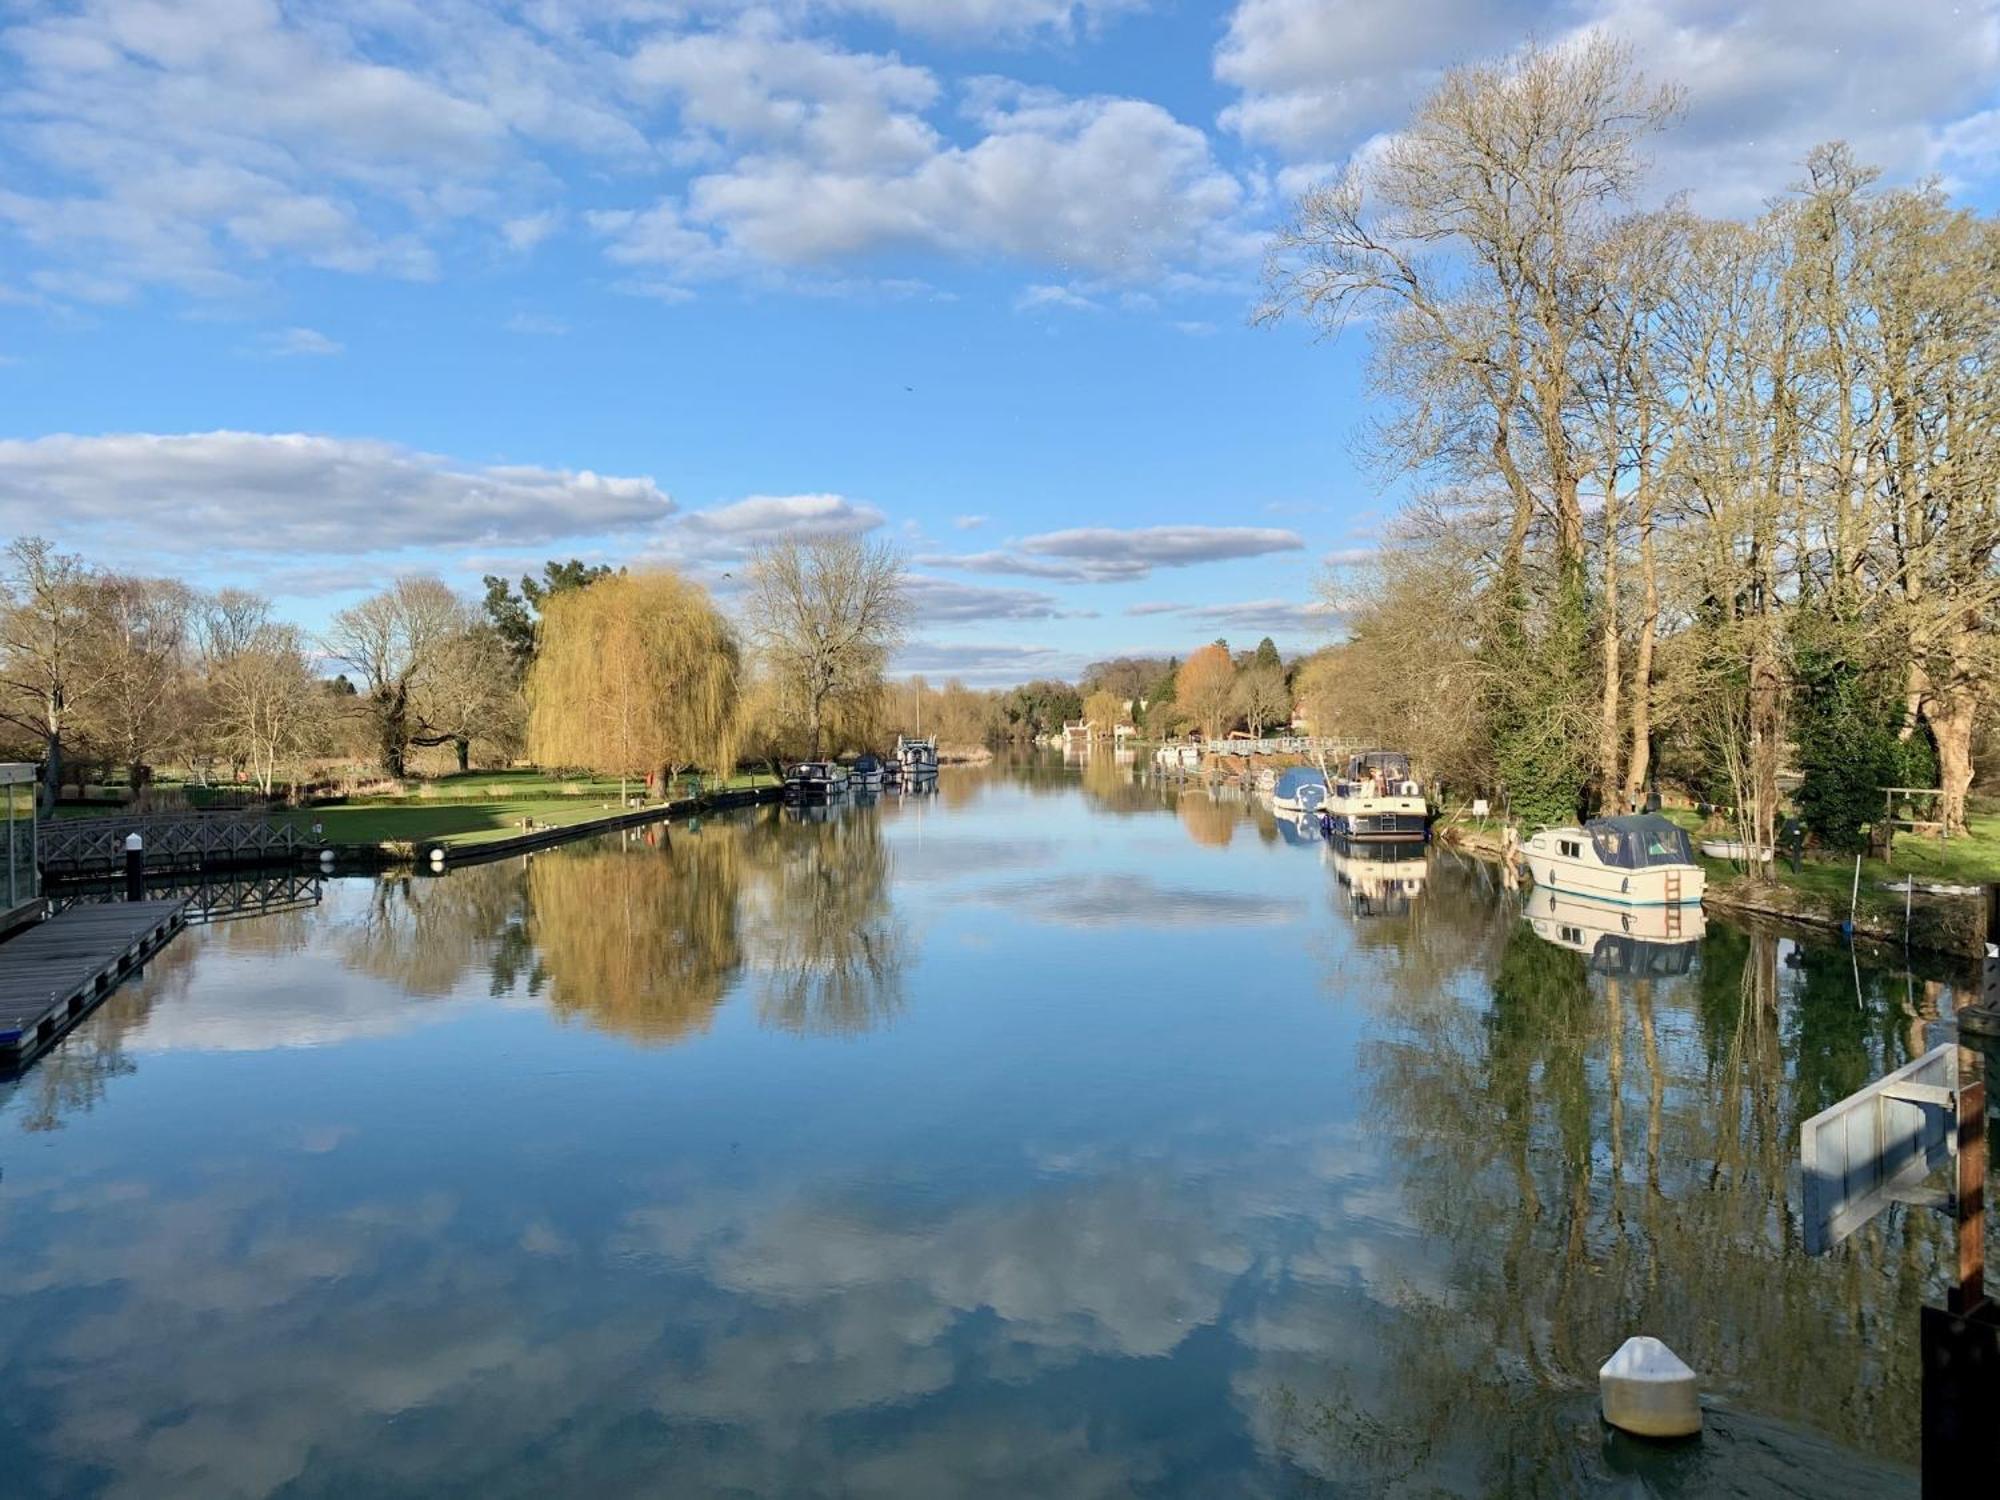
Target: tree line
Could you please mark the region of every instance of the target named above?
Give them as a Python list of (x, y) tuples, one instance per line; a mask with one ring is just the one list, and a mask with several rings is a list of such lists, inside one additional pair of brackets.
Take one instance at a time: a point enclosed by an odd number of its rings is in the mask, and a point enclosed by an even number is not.
[(901, 561), (892, 549), (844, 538), (773, 542), (752, 556), (740, 629), (698, 583), (675, 574), (551, 560), (538, 577), (486, 577), (484, 599), (474, 604), (433, 575), (407, 575), (337, 613), (318, 636), (276, 617), (270, 599), (242, 589), (201, 590), (179, 580), (103, 570), (36, 537), (8, 546), (0, 579), (0, 727), (5, 753), (40, 762), (46, 802), (70, 787), (119, 775), (137, 793), (161, 766), (183, 767), (192, 781), (252, 784), (266, 793), (313, 762), (358, 761), (401, 779), (418, 751), (441, 750), (462, 770), (527, 755), (543, 765), (659, 781), (693, 766), (729, 773), (744, 758), (773, 761), (819, 753), (881, 724), (891, 693), (883, 675), (907, 619)]
[(1350, 627), (1305, 685), (1345, 731), (1405, 742), (1451, 781), (1495, 790), (1523, 820), (1567, 823), (1582, 805), (1632, 806), (1662, 777), (1740, 813), (1747, 837), (1769, 846), (1790, 770), (1805, 774), (1799, 809), (1829, 846), (1856, 848), (1887, 786), (1939, 787), (1946, 826), (1963, 830), (1981, 726), (1995, 687), (1996, 544), (2000, 544), (2000, 228), (1929, 185), (1887, 187), (1839, 143), (1812, 152), (1798, 181), (1744, 221), (1638, 204), (1646, 140), (1677, 116), (1679, 91), (1647, 82), (1621, 44), (1598, 39), (1453, 71), (1397, 134), (1303, 198), (1270, 252), (1265, 318), (1300, 318), (1326, 336), (1365, 320), (1382, 415), (1362, 437), (1364, 456), (1409, 495), (1368, 572), (1330, 577), (1324, 595)]

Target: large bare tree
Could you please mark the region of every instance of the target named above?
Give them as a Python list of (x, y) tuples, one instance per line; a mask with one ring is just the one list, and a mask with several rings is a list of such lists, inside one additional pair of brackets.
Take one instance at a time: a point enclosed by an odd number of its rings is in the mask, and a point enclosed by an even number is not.
[(879, 685), (890, 654), (901, 643), (910, 614), (901, 558), (893, 547), (849, 536), (780, 540), (758, 548), (752, 556), (742, 618), (767, 667), (803, 715), (813, 756), (823, 755), (829, 711), (840, 698), (873, 692)]
[(4, 592), (0, 592), (0, 696), (0, 719), (29, 733), (41, 745), (43, 797), (53, 807), (63, 776), (65, 744), (96, 689), (98, 665), (89, 652), (97, 577), (79, 557), (58, 552), (41, 538), (15, 540), (6, 550)]
[(354, 670), (362, 710), (368, 717), (382, 770), (393, 777), (405, 774), (409, 749), (414, 745), (434, 746), (455, 739), (461, 727), (455, 723), (436, 728), (431, 717), (433, 706), (428, 695), (438, 686), (456, 642), (479, 623), (468, 605), (439, 578), (421, 575), (398, 578), (390, 587), (337, 614), (322, 643), (328, 655)]

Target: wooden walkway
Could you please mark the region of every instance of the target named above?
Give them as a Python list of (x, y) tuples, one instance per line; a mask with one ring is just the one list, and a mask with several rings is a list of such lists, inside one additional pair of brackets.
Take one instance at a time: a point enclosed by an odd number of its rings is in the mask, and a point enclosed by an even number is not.
[(0, 943), (0, 1073), (25, 1066), (182, 928), (185, 922), (185, 900), (76, 905)]

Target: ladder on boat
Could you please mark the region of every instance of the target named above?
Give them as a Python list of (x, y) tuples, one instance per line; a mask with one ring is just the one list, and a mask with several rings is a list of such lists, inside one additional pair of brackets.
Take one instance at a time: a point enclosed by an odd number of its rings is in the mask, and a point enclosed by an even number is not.
[(1681, 899), (1682, 895), (1681, 874), (1679, 870), (1670, 870), (1665, 875), (1666, 917), (1666, 935), (1670, 941), (1681, 936)]

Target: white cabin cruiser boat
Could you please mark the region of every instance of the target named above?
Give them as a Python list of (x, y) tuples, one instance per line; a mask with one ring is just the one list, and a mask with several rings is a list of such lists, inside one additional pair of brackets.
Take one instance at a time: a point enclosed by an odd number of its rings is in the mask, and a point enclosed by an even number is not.
[(884, 784), (886, 774), (883, 762), (871, 753), (863, 753), (855, 761), (850, 771), (850, 784), (857, 790), (880, 790)]
[(1325, 806), (1331, 833), (1352, 842), (1424, 842), (1429, 836), (1430, 814), (1419, 783), (1413, 778), (1407, 753), (1376, 750), (1350, 756), (1344, 771), (1332, 784)]
[(1688, 973), (1705, 932), (1705, 913), (1699, 905), (1633, 907), (1538, 890), (1529, 899), (1526, 916), (1533, 932), (1544, 941), (1585, 955), (1593, 972), (1618, 977), (1663, 977)]
[(937, 742), (935, 738), (906, 738), (899, 735), (895, 750), (895, 759), (905, 781), (915, 777), (936, 776), (939, 765)]
[(1583, 827), (1543, 829), (1531, 836), (1523, 848), (1535, 886), (1553, 892), (1626, 906), (1678, 906), (1701, 903), (1706, 881), (1685, 830), (1656, 813), (1596, 818)]

